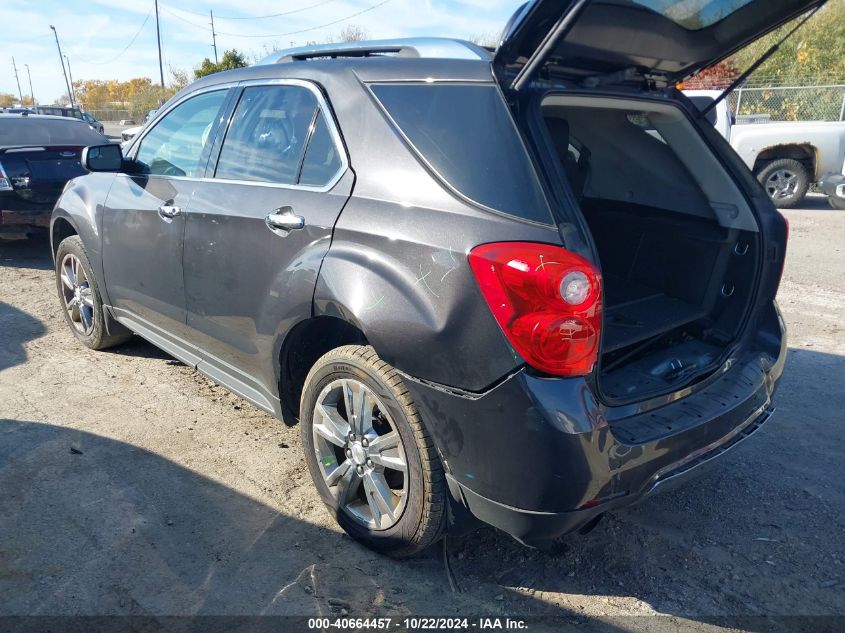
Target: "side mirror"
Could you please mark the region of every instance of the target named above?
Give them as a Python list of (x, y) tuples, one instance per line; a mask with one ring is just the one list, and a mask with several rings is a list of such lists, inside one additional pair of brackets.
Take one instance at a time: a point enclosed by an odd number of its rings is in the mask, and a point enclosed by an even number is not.
[(111, 143), (106, 145), (90, 146), (83, 149), (81, 159), (82, 165), (90, 172), (113, 172), (120, 171), (123, 165), (123, 157), (120, 145)]

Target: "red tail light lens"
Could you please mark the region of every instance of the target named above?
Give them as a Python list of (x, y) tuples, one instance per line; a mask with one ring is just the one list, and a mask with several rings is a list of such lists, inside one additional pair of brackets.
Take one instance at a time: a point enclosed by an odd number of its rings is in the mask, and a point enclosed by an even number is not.
[(597, 360), (601, 325), (601, 277), (595, 267), (585, 259), (558, 246), (537, 243), (505, 242), (478, 246), (469, 253), (469, 262), (487, 303), (511, 344), (529, 365), (545, 373), (562, 376), (579, 376), (589, 374)]

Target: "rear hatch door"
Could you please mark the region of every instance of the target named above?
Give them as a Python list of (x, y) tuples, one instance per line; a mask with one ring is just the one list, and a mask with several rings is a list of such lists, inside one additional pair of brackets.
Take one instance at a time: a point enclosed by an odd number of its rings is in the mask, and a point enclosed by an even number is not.
[(21, 200), (34, 204), (53, 205), (60, 195), (67, 181), (85, 173), (84, 169), (81, 165), (81, 146), (28, 146), (0, 148), (0, 163), (9, 180), (15, 195)]
[(824, 4), (827, 0), (533, 0), (520, 8), (508, 24), (494, 59), (495, 70), (502, 87), (518, 90), (528, 86), (535, 79), (565, 81), (587, 87), (647, 79), (659, 85), (672, 85), (718, 62), (786, 22)]

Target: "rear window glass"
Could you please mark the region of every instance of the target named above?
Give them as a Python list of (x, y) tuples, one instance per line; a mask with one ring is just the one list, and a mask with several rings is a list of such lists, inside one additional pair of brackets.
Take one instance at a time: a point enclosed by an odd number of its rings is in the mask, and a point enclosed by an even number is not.
[(507, 108), (495, 86), (489, 85), (433, 84), (378, 84), (371, 86), (372, 91), (399, 128), (419, 154), (444, 181), (464, 196), (485, 207), (535, 222), (552, 223), (551, 215), (534, 170)]
[(688, 30), (699, 30), (713, 25), (752, 2), (752, 0), (633, 0), (633, 2), (657, 12)]
[(45, 119), (21, 117), (17, 118), (0, 119), (0, 146), (31, 145), (49, 145), (62, 144), (84, 146), (106, 143), (106, 139), (101, 135), (90, 128), (87, 123), (71, 119)]

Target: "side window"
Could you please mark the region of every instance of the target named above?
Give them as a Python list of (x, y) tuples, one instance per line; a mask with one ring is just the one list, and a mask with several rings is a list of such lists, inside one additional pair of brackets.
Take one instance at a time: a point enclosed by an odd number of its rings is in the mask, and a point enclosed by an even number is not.
[(204, 165), (200, 163), (207, 145), (213, 141), (209, 137), (226, 97), (226, 89), (202, 94), (187, 100), (169, 112), (142, 140), (135, 158), (143, 173), (155, 175), (199, 177), (204, 175)]
[(284, 184), (296, 183), (310, 127), (318, 106), (316, 98), (312, 92), (300, 86), (279, 85), (275, 86), (257, 86), (244, 89), (225, 138), (218, 161), (215, 178)]
[(342, 165), (337, 146), (330, 132), (322, 112), (319, 112), (315, 124), (302, 166), (299, 184), (315, 186), (326, 186), (338, 172)]

